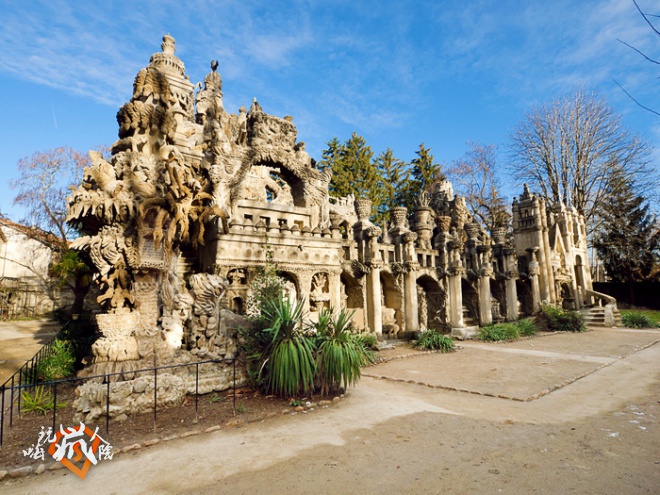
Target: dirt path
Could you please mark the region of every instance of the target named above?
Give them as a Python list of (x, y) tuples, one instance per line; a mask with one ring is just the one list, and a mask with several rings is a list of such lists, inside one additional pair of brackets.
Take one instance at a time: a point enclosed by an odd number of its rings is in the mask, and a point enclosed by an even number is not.
[(57, 334), (61, 325), (44, 319), (16, 321), (0, 321), (0, 384), (4, 383), (10, 376), (39, 351), (44, 344)]
[[(433, 354), (393, 361), (364, 370), (368, 376), (338, 405), (306, 414), (281, 416), (264, 422), (163, 443), (117, 456), (92, 468), (84, 482), (64, 469), (1, 484), (2, 494), (67, 494), (72, 493), (125, 494), (214, 493), (287, 494), (326, 493), (340, 494), (465, 493), (631, 494), (658, 493), (660, 478), (660, 333), (597, 329), (586, 334), (549, 336), (508, 344), (465, 343), (461, 351), (450, 355)], [(521, 401), (553, 387), (557, 387), (536, 399)]]

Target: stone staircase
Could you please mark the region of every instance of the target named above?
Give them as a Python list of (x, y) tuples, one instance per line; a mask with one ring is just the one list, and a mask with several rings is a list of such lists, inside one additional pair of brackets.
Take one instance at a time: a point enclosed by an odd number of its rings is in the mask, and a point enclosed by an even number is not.
[[(588, 326), (611, 326), (608, 322), (609, 319), (607, 314), (608, 308), (595, 306), (597, 307), (585, 308), (580, 311), (583, 316), (584, 323)], [(620, 312), (616, 306), (610, 309), (612, 314), (614, 326), (620, 327), (623, 326)]]
[(462, 309), (463, 317), (463, 321), (465, 326), (468, 327), (478, 326), (479, 325), (477, 321), (469, 315), (469, 312), (466, 306), (463, 306)]
[(588, 289), (585, 293), (587, 297), (592, 297), (596, 302), (595, 306), (581, 310), (585, 325), (611, 327), (616, 326), (623, 327), (621, 316), (617, 306), (616, 299), (611, 296)]

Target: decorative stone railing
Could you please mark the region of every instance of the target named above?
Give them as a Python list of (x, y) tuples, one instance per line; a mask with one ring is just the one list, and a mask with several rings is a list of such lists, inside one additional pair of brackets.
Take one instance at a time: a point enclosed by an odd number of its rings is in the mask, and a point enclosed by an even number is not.
[(597, 302), (598, 306), (611, 306), (615, 308), (617, 307), (617, 302), (615, 298), (606, 294), (587, 289), (585, 292), (587, 296), (593, 297)]

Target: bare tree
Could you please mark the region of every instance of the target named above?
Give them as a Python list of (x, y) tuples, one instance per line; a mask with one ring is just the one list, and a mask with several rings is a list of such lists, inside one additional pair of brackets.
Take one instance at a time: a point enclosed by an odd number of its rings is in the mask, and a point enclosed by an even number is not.
[(598, 204), (605, 200), (615, 175), (621, 173), (634, 177), (647, 176), (647, 181), (638, 181), (650, 189), (658, 187), (649, 165), (651, 148), (643, 139), (631, 133), (623, 127), (620, 116), (601, 98), (594, 94), (589, 94), (582, 90), (576, 90), (571, 94), (532, 109), (511, 135), (512, 172), (519, 184), (528, 183), (552, 203), (563, 202), (585, 216), (591, 232), (595, 226)]
[(50, 275), (58, 279), (61, 285), (68, 287), (73, 291), (75, 297), (72, 310), (75, 314), (80, 312), (91, 281), (91, 271), (87, 263), (79, 257), (78, 253), (69, 249), (69, 240), (73, 233), (71, 227), (66, 223), (67, 211), (67, 197), (70, 193), (70, 187), (82, 182), (83, 171), (90, 161), (88, 156), (70, 148), (62, 147), (32, 154), (18, 161), (19, 178), (10, 180), (10, 186), (18, 191), (13, 203), (25, 207), (26, 215), (21, 222), (34, 229), (27, 229), (26, 232), (34, 232), (34, 238), (44, 237), (43, 232), (51, 234), (46, 236), (53, 251), (53, 258), (50, 268)]
[[(633, 0), (633, 3), (639, 13), (655, 35), (660, 37), (660, 32), (651, 21), (651, 18), (660, 18), (660, 15), (649, 14), (642, 11), (637, 2)], [(657, 111), (646, 106), (641, 103), (628, 92), (618, 81), (614, 80), (618, 87), (633, 101), (642, 108), (659, 116), (660, 112)], [(618, 41), (636, 52), (649, 62), (660, 66), (660, 61), (650, 57), (637, 48), (624, 41), (619, 39)]]
[(451, 178), (457, 193), (465, 197), (467, 205), (476, 219), (492, 233), (495, 228), (508, 226), (510, 218), (507, 201), (501, 193), (501, 185), (497, 172), (497, 147), (493, 145), (485, 145), (475, 142), (468, 142), (469, 149), (463, 157), (453, 162), (447, 173)]
[(70, 194), (69, 187), (77, 185), (81, 182), (84, 168), (89, 165), (89, 156), (67, 147), (61, 147), (41, 152), (36, 152), (32, 155), (20, 159), (17, 164), (19, 177), (10, 181), (10, 186), (18, 191), (13, 203), (23, 207), (26, 215), (20, 222), (32, 227), (36, 227), (60, 237), (62, 246), (66, 248), (71, 229), (66, 223), (67, 211), (66, 197)]

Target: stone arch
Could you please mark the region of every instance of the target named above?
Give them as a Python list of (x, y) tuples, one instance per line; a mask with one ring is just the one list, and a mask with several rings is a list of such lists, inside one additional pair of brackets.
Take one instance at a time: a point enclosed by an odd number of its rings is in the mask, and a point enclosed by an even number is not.
[(347, 271), (343, 271), (340, 276), (341, 306), (349, 311), (354, 311), (353, 320), (354, 325), (362, 329), (367, 328), (366, 316), (364, 310), (365, 303), (364, 298), (363, 287), (353, 275)]
[(461, 284), (464, 322), (465, 326), (478, 326), (480, 321), (479, 314), (479, 296), (477, 291), (472, 284), (462, 277)]
[(295, 303), (299, 299), (301, 295), (301, 291), (299, 278), (293, 273), (284, 271), (277, 274), (281, 277), (286, 281), (285, 284), (283, 297), (288, 298), (291, 303)]
[(527, 316), (531, 316), (533, 313), (533, 299), (532, 295), (531, 282), (529, 279), (525, 280), (517, 279), (516, 282), (516, 289), (518, 301), (519, 309), (518, 313)]
[(233, 298), (232, 297), (230, 304), (230, 310), (235, 313), (239, 315), (244, 315), (245, 313), (245, 303), (243, 298), (238, 296), (237, 296)]
[(447, 302), (447, 292), (439, 281), (428, 275), (422, 275), (417, 280), (419, 316), (420, 330), (427, 328), (433, 328), (442, 330), (449, 329), (449, 319)]
[(383, 333), (392, 333), (396, 334), (404, 325), (404, 303), (402, 291), (397, 284), (394, 275), (388, 271), (384, 270), (380, 272), (380, 277), (382, 304), (381, 303), (382, 314)]

